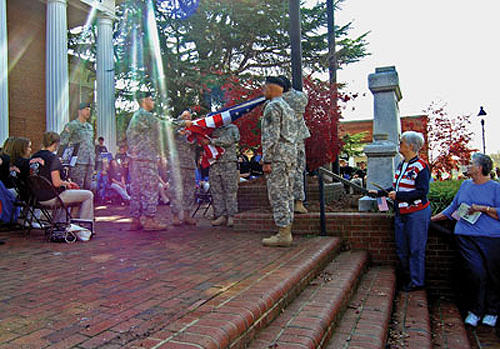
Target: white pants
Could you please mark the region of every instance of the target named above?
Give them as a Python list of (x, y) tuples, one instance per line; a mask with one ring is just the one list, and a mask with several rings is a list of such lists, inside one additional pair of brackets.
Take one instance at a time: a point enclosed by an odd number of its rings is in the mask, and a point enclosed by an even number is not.
[[(94, 220), (94, 205), (93, 201), (94, 195), (90, 190), (80, 190), (68, 189), (59, 194), (59, 196), (65, 205), (70, 205), (80, 203), (79, 210), (79, 214), (78, 218), (83, 219)], [(46, 201), (40, 202), (41, 205), (46, 206), (50, 206), (56, 204), (56, 198)]]

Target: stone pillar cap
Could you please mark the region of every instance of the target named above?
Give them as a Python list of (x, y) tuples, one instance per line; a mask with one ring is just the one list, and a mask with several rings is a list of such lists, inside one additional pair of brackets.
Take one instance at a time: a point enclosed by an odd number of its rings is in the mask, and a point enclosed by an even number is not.
[(399, 77), (397, 72), (395, 66), (389, 66), (387, 67), (379, 67), (375, 69), (375, 73), (370, 74), (368, 77), (368, 86), (370, 90), (373, 94), (380, 92), (387, 92), (394, 91), (399, 102), (402, 98), (402, 95), (399, 84)]

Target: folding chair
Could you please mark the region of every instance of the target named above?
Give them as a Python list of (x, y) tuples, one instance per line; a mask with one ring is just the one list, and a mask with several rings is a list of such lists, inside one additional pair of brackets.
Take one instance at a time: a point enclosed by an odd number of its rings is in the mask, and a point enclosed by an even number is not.
[[(32, 215), (28, 222), (31, 230), (32, 222), (32, 217), (36, 220), (44, 230), (48, 240), (52, 241), (59, 237), (61, 231), (65, 233), (64, 239), (68, 242), (75, 242), (77, 239), (75, 235), (67, 231), (70, 224), (74, 223), (89, 229), (93, 236), (93, 220), (72, 218), (69, 209), (71, 207), (65, 204), (60, 197), (58, 192), (51, 182), (44, 177), (35, 174), (28, 176), (26, 181), (27, 187), (30, 193), (30, 199), (29, 203), (32, 208), (41, 210), (40, 219)], [(42, 203), (46, 199), (40, 195), (43, 193), (50, 193), (55, 199), (52, 204)], [(59, 210), (63, 212), (64, 222), (56, 222), (57, 213)]]
[(207, 204), (207, 205), (203, 213), (203, 217), (204, 215), (205, 217), (208, 210), (212, 204), (212, 197), (210, 191), (210, 187), (209, 189), (205, 191), (202, 187), (203, 186), (198, 186), (196, 187), (195, 196), (195, 201), (194, 205), (198, 205), (192, 215), (194, 218), (196, 214), (203, 204)]

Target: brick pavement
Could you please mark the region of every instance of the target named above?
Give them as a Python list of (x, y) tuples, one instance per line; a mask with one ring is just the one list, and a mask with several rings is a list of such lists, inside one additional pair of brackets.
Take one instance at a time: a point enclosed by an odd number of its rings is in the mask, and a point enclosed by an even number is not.
[[(264, 248), (259, 244), (263, 234), (235, 232), (226, 228), (211, 228), (205, 220), (198, 228), (185, 227), (172, 228), (165, 232), (139, 232), (126, 230), (129, 222), (125, 206), (108, 209), (97, 207), (97, 237), (87, 243), (61, 244), (45, 242), (41, 233), (36, 232), (24, 239), (21, 232), (0, 232), (0, 238), (8, 241), (0, 249), (0, 268), (2, 277), (0, 283), (0, 348), (70, 348), (120, 347), (141, 340), (147, 345), (149, 335), (181, 319), (185, 321), (197, 316), (196, 310), (203, 304), (221, 295), (231, 294), (232, 288), (243, 280), (255, 277), (268, 266), (290, 257), (294, 250)], [(323, 238), (298, 238), (295, 248), (313, 251), (325, 244)], [(163, 216), (167, 217), (166, 208), (161, 206)]]

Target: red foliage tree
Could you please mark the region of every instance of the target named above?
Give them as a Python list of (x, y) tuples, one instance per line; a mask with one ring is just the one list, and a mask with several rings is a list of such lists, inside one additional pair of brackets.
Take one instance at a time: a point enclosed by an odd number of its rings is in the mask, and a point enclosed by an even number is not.
[[(337, 125), (341, 114), (339, 107), (332, 111), (331, 99), (332, 93), (327, 83), (307, 77), (304, 81), (304, 91), (308, 94), (309, 100), (304, 117), (312, 136), (306, 140), (306, 156), (308, 170), (314, 170), (326, 163), (332, 162), (338, 154), (342, 145), (337, 133)], [(235, 77), (229, 77), (222, 87), (225, 94), (226, 106), (234, 105), (262, 95), (262, 82), (252, 79), (242, 79)], [(250, 148), (260, 152), (260, 120), (263, 110), (263, 106), (255, 109), (235, 122), (240, 130), (240, 145), (241, 149)], [(338, 94), (339, 101), (344, 102), (356, 97), (354, 94)]]
[(432, 173), (440, 180), (451, 175), (452, 170), (458, 170), (460, 165), (464, 165), (469, 162), (471, 154), (477, 149), (471, 148), (470, 143), (473, 133), (469, 127), (470, 123), (470, 115), (458, 115), (454, 117), (450, 117), (446, 108), (446, 103), (433, 102), (424, 111), (428, 116), (426, 125), (427, 135), (427, 142), (429, 151), (428, 156), (428, 160)]
[[(225, 97), (226, 102), (225, 107), (235, 105), (257, 97), (262, 95), (262, 83), (254, 79), (242, 79), (233, 76), (228, 78), (222, 87)], [(238, 127), (240, 132), (240, 149), (249, 148), (259, 151), (260, 145), (260, 117), (262, 114), (263, 106), (259, 106), (236, 121), (235, 123)]]

